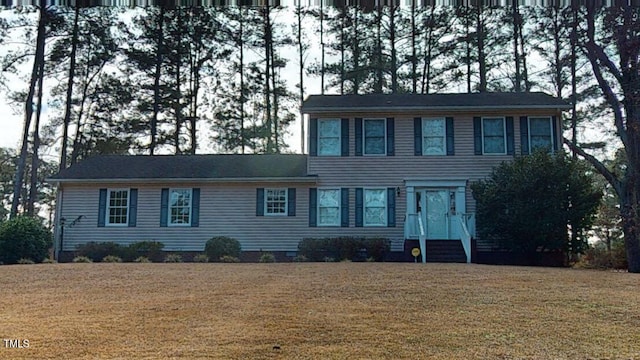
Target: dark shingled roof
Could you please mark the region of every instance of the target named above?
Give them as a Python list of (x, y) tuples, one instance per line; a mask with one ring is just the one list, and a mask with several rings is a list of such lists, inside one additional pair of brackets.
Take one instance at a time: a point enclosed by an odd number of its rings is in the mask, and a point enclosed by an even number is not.
[(459, 110), (524, 108), (533, 109), (539, 108), (548, 109), (569, 109), (570, 105), (563, 100), (540, 92), (528, 92), (512, 93), (506, 92), (504, 93), (456, 93), (434, 94), (376, 94), (354, 95), (310, 95), (304, 102), (302, 108), (304, 113), (329, 111), (372, 111), (395, 110), (430, 110), (444, 109)]
[(305, 155), (291, 154), (279, 154), (277, 155), (141, 155), (136, 156), (118, 155), (107, 155), (91, 157), (76, 164), (62, 171), (49, 179), (54, 182), (69, 180), (127, 180), (156, 179), (160, 180), (183, 179), (203, 180), (216, 179), (237, 179), (294, 178), (307, 177), (307, 164)]

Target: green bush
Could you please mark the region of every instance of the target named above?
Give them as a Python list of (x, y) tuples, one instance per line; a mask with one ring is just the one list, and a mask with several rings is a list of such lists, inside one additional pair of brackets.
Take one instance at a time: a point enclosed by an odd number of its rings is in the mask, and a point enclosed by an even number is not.
[(112, 255), (106, 255), (102, 260), (102, 262), (109, 263), (120, 263), (123, 261), (120, 257)]
[(76, 256), (72, 261), (72, 262), (77, 263), (90, 263), (94, 262), (88, 257), (84, 256)]
[(164, 262), (167, 263), (182, 263), (183, 261), (183, 259), (181, 255), (177, 254), (169, 254), (165, 257)]
[(44, 264), (50, 264), (57, 263), (57, 261), (51, 258), (46, 258), (41, 262)]
[(621, 241), (619, 244), (614, 244), (609, 252), (606, 247), (599, 244), (588, 249), (585, 252), (580, 258), (580, 259), (574, 266), (579, 268), (602, 269), (627, 269), (628, 265), (624, 245)]
[(204, 254), (198, 254), (193, 257), (193, 262), (202, 263), (207, 263), (209, 260), (208, 256)]
[(40, 263), (48, 254), (48, 250), (52, 244), (52, 238), (50, 233), (37, 219), (25, 216), (21, 216), (4, 222), (0, 223), (0, 263), (13, 264), (22, 258), (27, 258)]
[(310, 260), (304, 255), (297, 255), (291, 260), (294, 262), (307, 262)]
[(231, 256), (227, 255), (226, 255), (219, 258), (219, 261), (225, 263), (239, 263), (240, 261), (238, 257)]
[(125, 261), (132, 261), (137, 258), (143, 256), (148, 258), (154, 261), (158, 262), (162, 261), (163, 257), (163, 251), (164, 245), (162, 242), (154, 241), (139, 241), (141, 242), (130, 243), (124, 250), (122, 256)]
[(144, 256), (140, 256), (134, 260), (134, 262), (139, 263), (151, 263), (152, 261), (148, 258)]
[(36, 263), (32, 260), (27, 258), (22, 258), (17, 261), (17, 264), (34, 264)]
[(370, 257), (377, 261), (382, 261), (385, 255), (390, 249), (390, 243), (388, 239), (382, 238), (342, 237), (334, 238), (305, 238), (298, 244), (299, 256), (303, 256), (310, 261), (327, 261), (328, 258), (334, 261), (341, 261), (345, 260), (358, 261), (365, 261)]
[(261, 263), (275, 263), (276, 261), (274, 254), (270, 253), (264, 253), (260, 256), (259, 261)]
[(92, 262), (98, 262), (110, 255), (115, 256), (121, 257), (124, 251), (122, 246), (114, 242), (93, 242), (77, 245), (75, 255), (78, 257), (86, 257), (92, 260)]
[(241, 250), (241, 246), (238, 240), (229, 237), (219, 236), (208, 240), (205, 246), (205, 253), (211, 260), (216, 261), (215, 259), (219, 259), (224, 256), (229, 256), (237, 258), (240, 256)]

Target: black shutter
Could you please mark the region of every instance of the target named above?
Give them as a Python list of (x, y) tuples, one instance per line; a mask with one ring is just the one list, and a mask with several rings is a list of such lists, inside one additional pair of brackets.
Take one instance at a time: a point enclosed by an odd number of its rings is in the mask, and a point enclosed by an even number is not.
[(414, 155), (417, 156), (421, 156), (422, 154), (422, 119), (418, 117), (414, 118)]
[(559, 150), (558, 128), (558, 123), (557, 118), (556, 116), (552, 116), (552, 133), (553, 137), (552, 142), (553, 151), (556, 152)]
[(513, 155), (515, 147), (514, 142), (514, 121), (513, 117), (506, 117), (506, 122), (507, 150), (506, 148), (508, 156), (509, 155)]
[(528, 123), (528, 119), (526, 116), (522, 116), (521, 118), (520, 116), (520, 125), (521, 147), (521, 155), (525, 155), (529, 154), (529, 138)]
[(394, 156), (395, 154), (395, 131), (394, 118), (387, 118), (386, 124), (387, 140), (387, 156)]
[(137, 219), (137, 207), (138, 193), (138, 189), (130, 189), (129, 192), (129, 207), (128, 212), (129, 210), (128, 219), (128, 227), (136, 227)]
[(199, 227), (199, 220), (200, 198), (200, 188), (193, 188), (192, 191), (192, 206), (191, 223), (191, 227)]
[(396, 225), (396, 188), (388, 188), (387, 191), (387, 227), (395, 227)]
[(288, 212), (287, 216), (296, 216), (296, 188), (290, 188), (288, 189), (287, 202), (288, 202), (287, 206)]
[(315, 188), (309, 188), (309, 227), (316, 227), (317, 225), (317, 189)]
[(105, 225), (106, 211), (107, 193), (107, 189), (104, 189), (104, 188), (99, 190), (99, 199), (98, 220), (98, 227), (104, 227)]
[(356, 194), (355, 201), (356, 202), (355, 209), (355, 226), (358, 227), (363, 227), (363, 213), (364, 207), (363, 188), (356, 188), (355, 191), (356, 191), (355, 196)]
[(161, 191), (161, 199), (160, 220), (160, 227), (167, 227), (168, 219), (168, 209), (169, 193), (169, 189), (164, 187)]
[(449, 155), (455, 155), (454, 137), (453, 118), (451, 117), (447, 117), (445, 121), (446, 125), (446, 154)]
[(311, 118), (309, 121), (309, 155), (312, 156), (317, 156), (317, 151), (318, 123), (318, 119), (316, 118)]
[(346, 157), (350, 156), (349, 155), (349, 119), (345, 118), (344, 117), (341, 121), (341, 156)]
[(257, 188), (256, 195), (256, 216), (264, 216), (264, 203), (265, 189), (263, 188)]
[(474, 117), (473, 119), (474, 137), (474, 151), (475, 155), (482, 155), (483, 151), (482, 136), (482, 132), (481, 125), (482, 127), (482, 122), (480, 117)]
[(363, 122), (362, 118), (355, 118), (355, 132), (354, 130), (355, 138), (355, 156), (362, 156), (363, 154)]
[(342, 188), (341, 191), (341, 227), (349, 227), (349, 189), (347, 188)]

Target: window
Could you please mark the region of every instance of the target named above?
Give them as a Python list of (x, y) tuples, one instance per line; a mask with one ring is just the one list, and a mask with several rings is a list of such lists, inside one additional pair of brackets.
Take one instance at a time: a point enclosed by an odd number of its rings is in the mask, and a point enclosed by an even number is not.
[(341, 155), (341, 150), (340, 146), (341, 142), (341, 119), (318, 119), (318, 156), (337, 156)]
[(422, 121), (422, 136), (423, 134), (422, 143), (423, 155), (446, 155), (446, 127), (444, 118), (424, 118)]
[(504, 118), (482, 118), (482, 129), (483, 151), (484, 154), (506, 154), (506, 137), (505, 122)]
[(387, 201), (386, 197), (387, 191), (386, 189), (364, 189), (364, 226), (387, 226)]
[(530, 153), (534, 151), (537, 148), (542, 148), (551, 151), (553, 147), (553, 138), (552, 123), (551, 118), (547, 117), (536, 118), (530, 117), (528, 127), (529, 125), (529, 137)]
[(386, 119), (364, 119), (363, 123), (364, 145), (364, 155), (386, 155)]
[(318, 189), (318, 226), (340, 226), (340, 215), (341, 193), (341, 189)]
[(128, 225), (129, 199), (129, 190), (125, 189), (116, 189), (112, 190), (108, 190), (107, 209), (107, 225), (121, 225), (125, 226)]
[(192, 189), (169, 189), (169, 225), (174, 226), (191, 226)]
[(265, 208), (265, 214), (270, 215), (287, 215), (287, 189), (265, 189), (265, 200), (264, 204)]

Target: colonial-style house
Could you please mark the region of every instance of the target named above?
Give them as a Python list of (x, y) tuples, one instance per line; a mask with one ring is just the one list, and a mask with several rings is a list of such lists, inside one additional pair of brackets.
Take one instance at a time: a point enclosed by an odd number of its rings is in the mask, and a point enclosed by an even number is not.
[(475, 203), (470, 190), (470, 182), (487, 177), (494, 166), (541, 147), (556, 152), (561, 145), (561, 113), (570, 106), (564, 101), (542, 93), (475, 93), (471, 94), (443, 94), (311, 95), (301, 107), (308, 120), (308, 154), (246, 155), (213, 155), (95, 156), (74, 165), (49, 179), (58, 186), (56, 214), (56, 250), (62, 260), (69, 259), (77, 245), (92, 241), (112, 241), (124, 244), (146, 240), (162, 241), (167, 251), (201, 252), (207, 240), (215, 236), (229, 236), (239, 240), (247, 258), (266, 250), (282, 258), (295, 256), (300, 239), (311, 237), (358, 236), (385, 237), (391, 241), (390, 259), (413, 259), (410, 254), (414, 247), (420, 248), (425, 260), (468, 262), (493, 248), (479, 239), (475, 242)]

